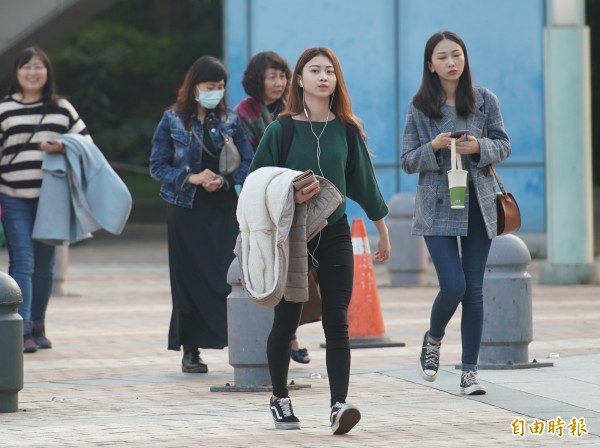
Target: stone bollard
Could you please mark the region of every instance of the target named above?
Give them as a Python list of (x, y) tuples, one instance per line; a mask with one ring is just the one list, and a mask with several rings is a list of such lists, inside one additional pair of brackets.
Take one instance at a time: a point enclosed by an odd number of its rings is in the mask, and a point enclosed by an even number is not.
[(52, 291), (52, 296), (62, 297), (67, 295), (64, 288), (67, 276), (69, 253), (69, 245), (65, 244), (56, 247), (53, 284)]
[(426, 275), (428, 260), (428, 253), (423, 238), (412, 235), (411, 230), (415, 195), (406, 193), (398, 193), (392, 197), (388, 204), (389, 212), (389, 217), (387, 222), (392, 250), (387, 266), (390, 276), (390, 286), (394, 287), (403, 286), (422, 286), (426, 284)]
[[(214, 392), (247, 392), (268, 391), (272, 390), (266, 351), (267, 340), (273, 323), (273, 309), (259, 306), (252, 302), (243, 288), (241, 282), (241, 269), (237, 257), (230, 265), (227, 276), (227, 282), (232, 286), (232, 290), (227, 299), (229, 364), (234, 368), (234, 385), (216, 386), (209, 389)], [(292, 382), (287, 389), (295, 389), (309, 387), (311, 385), (299, 385)]]
[(23, 322), (21, 317), (18, 313), (18, 308), (22, 301), (21, 291), (12, 277), (0, 272), (0, 413), (18, 412), (18, 392), (23, 389)]
[(553, 363), (528, 362), (528, 345), (533, 340), (532, 319), (532, 283), (527, 268), (531, 260), (528, 248), (521, 239), (513, 235), (503, 235), (493, 239), (485, 271), (483, 286), (484, 308), (484, 317), (482, 341), (479, 357), (479, 369), (495, 369), (541, 367), (551, 366)]

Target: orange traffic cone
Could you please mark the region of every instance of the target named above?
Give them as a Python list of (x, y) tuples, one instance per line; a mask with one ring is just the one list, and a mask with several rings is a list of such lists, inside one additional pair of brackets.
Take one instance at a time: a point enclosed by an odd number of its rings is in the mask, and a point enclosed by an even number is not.
[(368, 348), (398, 346), (405, 346), (405, 343), (392, 342), (386, 335), (379, 299), (373, 262), (371, 256), (370, 248), (364, 220), (355, 218), (352, 222), (352, 240), (354, 256), (354, 271), (353, 292), (348, 312), (349, 334), (351, 348)]

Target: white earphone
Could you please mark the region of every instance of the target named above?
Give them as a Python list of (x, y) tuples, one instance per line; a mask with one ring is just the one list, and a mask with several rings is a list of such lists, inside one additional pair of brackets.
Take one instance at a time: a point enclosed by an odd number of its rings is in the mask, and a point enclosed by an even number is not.
[(301, 79), (299, 81), (299, 86), (303, 88), (303, 83)]

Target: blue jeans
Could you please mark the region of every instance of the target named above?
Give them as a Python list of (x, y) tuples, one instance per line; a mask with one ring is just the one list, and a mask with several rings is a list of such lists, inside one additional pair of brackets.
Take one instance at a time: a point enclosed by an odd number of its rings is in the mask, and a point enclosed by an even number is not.
[(460, 259), (457, 236), (425, 236), (425, 241), (438, 277), (440, 290), (432, 306), (429, 334), (433, 339), (442, 340), (447, 325), (461, 302), (462, 304), (461, 331), (462, 347), (462, 370), (472, 371), (477, 369), (478, 356), (481, 343), (483, 324), (483, 277), (492, 240), (488, 238), (485, 225), (472, 185), (470, 191), (468, 226), (468, 233), (466, 237), (460, 237), (462, 260)]
[(0, 194), (0, 203), (2, 207), (2, 221), (4, 228), (9, 256), (9, 274), (17, 283), (21, 290), (23, 301), (19, 308), (19, 313), (24, 320), (39, 320), (44, 319), (52, 289), (55, 251), (55, 247), (32, 240), (32, 235), (38, 201), (37, 199), (22, 199)]

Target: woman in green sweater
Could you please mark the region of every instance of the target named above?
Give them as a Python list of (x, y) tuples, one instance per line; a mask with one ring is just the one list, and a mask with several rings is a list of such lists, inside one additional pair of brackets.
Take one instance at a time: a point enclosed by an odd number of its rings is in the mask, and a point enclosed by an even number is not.
[[(293, 120), (293, 136), (284, 167), (300, 171), (310, 169), (334, 183), (343, 195), (355, 200), (374, 223), (380, 236), (375, 258), (382, 263), (390, 256), (390, 242), (384, 219), (388, 210), (377, 183), (359, 120), (352, 112), (348, 93), (338, 60), (332, 51), (326, 48), (317, 47), (305, 50), (299, 58), (292, 76), (288, 103), (281, 116), (291, 116)], [(354, 262), (350, 229), (345, 212), (345, 202), (328, 218), (328, 226), (308, 243), (309, 258), (317, 270), (322, 299), (322, 319), (326, 342), (326, 363), (330, 387), (330, 421), (333, 434), (346, 434), (360, 421), (360, 410), (346, 402), (350, 370), (350, 350), (348, 332), (347, 312), (352, 293)], [(286, 385), (290, 360), (291, 340), (296, 331), (302, 309), (302, 303), (282, 301), (275, 307), (273, 326), (267, 343), (267, 353), (273, 393), (269, 402), (276, 429), (300, 429), (299, 420), (294, 414)], [(275, 121), (265, 130), (249, 171), (268, 166), (279, 166), (282, 127), (279, 121)], [(297, 204), (309, 201), (319, 190), (319, 186), (304, 194), (297, 190), (294, 199)]]

